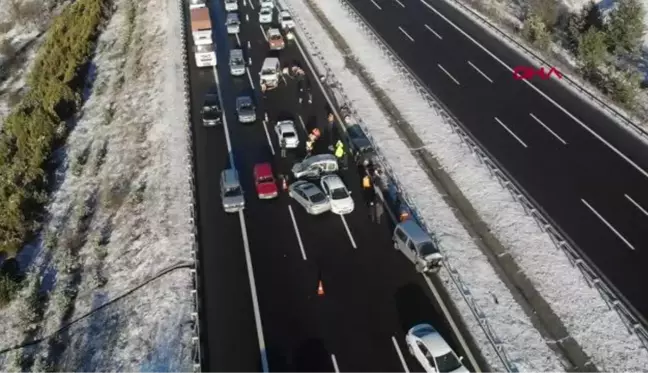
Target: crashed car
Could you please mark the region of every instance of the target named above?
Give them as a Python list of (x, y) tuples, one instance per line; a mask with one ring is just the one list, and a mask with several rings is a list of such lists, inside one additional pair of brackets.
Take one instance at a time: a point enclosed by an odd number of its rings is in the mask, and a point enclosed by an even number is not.
[(285, 43), (282, 35), (279, 29), (273, 28), (272, 28), (268, 30), (267, 34), (269, 46), (270, 50), (280, 50), (284, 49), (285, 45)]

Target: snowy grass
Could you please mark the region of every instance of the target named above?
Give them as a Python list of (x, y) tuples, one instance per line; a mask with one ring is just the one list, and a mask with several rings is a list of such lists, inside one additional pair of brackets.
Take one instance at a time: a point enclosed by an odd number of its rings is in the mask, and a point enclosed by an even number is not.
[[(24, 249), (19, 258), (22, 263), (32, 263), (28, 280), (19, 297), (0, 312), (3, 334), (0, 349), (50, 334), (68, 322), (120, 295), (172, 265), (191, 261), (193, 227), (190, 218), (191, 202), (189, 139), (187, 129), (182, 60), (181, 19), (177, 0), (155, 1), (116, 0), (113, 5), (114, 13), (97, 43), (97, 50), (90, 69), (86, 101), (63, 150), (59, 156), (63, 164), (57, 172), (58, 187), (48, 207), (49, 219), (39, 239)], [(191, 363), (191, 275), (188, 269), (179, 269), (155, 280), (139, 290), (83, 320), (57, 336), (34, 347), (4, 354), (1, 370), (29, 369), (33, 358), (32, 370), (85, 371), (190, 371)]]
[(20, 98), (24, 92), (26, 76), (31, 67), (37, 51), (42, 41), (41, 35), (47, 28), (53, 15), (57, 14), (65, 3), (63, 0), (4, 0), (0, 9), (0, 127), (11, 108)]
[[(344, 57), (337, 49), (324, 30), (302, 0), (284, 0), (308, 26), (308, 31), (313, 37), (344, 90), (350, 99), (389, 163), (398, 166), (393, 169), (397, 177), (406, 185), (416, 185), (421, 187), (407, 189), (407, 193), (412, 197), (433, 231), (437, 233), (448, 262), (461, 273), (463, 281), (470, 287), (477, 302), (487, 315), (495, 331), (504, 342), (510, 359), (515, 360), (522, 371), (557, 371), (563, 368), (558, 358), (549, 347), (491, 266), (445, 202), (441, 193), (432, 186), (427, 176), (370, 95), (356, 76), (346, 68)], [(483, 331), (477, 323), (470, 310), (445, 271), (441, 271), (440, 276), (448, 288), (465, 322), (471, 331), (493, 371), (503, 371), (503, 367)], [(334, 19), (339, 20), (340, 24), (354, 25), (345, 14), (336, 14)], [(367, 56), (375, 64), (381, 65), (385, 59), (374, 52)], [(339, 27), (339, 31), (346, 35), (350, 32), (360, 32)], [(419, 98), (413, 98), (409, 104), (420, 102)], [(336, 3), (331, 1), (324, 9)], [(391, 83), (404, 84), (400, 80)], [(373, 42), (364, 40), (369, 46)], [(353, 53), (356, 58), (361, 55)]]
[[(589, 287), (577, 269), (573, 268), (562, 252), (555, 247), (550, 239), (499, 184), (462, 144), (460, 140), (418, 94), (408, 81), (402, 78), (376, 45), (336, 1), (314, 0), (328, 19), (334, 20), (337, 31), (344, 36), (358, 62), (369, 72), (379, 87), (388, 94), (400, 112), (416, 131), (429, 150), (443, 166), (499, 240), (508, 248), (510, 253), (565, 325), (568, 331), (601, 370), (622, 371), (642, 371), (648, 364), (648, 355), (636, 337), (629, 335), (618, 315), (609, 309), (596, 290)], [(302, 0), (286, 0), (304, 20), (330, 64), (390, 163), (398, 166), (396, 172), (404, 185), (423, 186), (407, 190), (433, 231), (438, 235), (449, 263), (457, 269), (493, 325), (498, 336), (506, 342), (509, 357), (522, 363), (521, 370), (560, 370), (560, 364), (481, 253), (420, 169), (406, 147), (398, 140), (390, 126), (359, 82), (345, 67), (344, 59)], [(486, 346), (487, 342), (459, 294), (451, 292), (465, 319), (481, 345)], [(494, 369), (500, 367), (492, 353), (484, 352)], [(440, 275), (448, 283), (447, 274)], [(493, 295), (499, 300), (499, 305), (494, 302)]]

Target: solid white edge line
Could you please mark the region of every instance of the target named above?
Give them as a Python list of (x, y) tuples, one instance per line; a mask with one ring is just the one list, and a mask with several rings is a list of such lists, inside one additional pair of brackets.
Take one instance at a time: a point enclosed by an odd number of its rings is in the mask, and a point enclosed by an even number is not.
[(308, 135), (306, 127), (302, 117), (298, 113), (298, 118), (301, 125), (301, 126), (306, 134), (307, 135)]
[(399, 358), (404, 370), (404, 372), (409, 373), (410, 371), (407, 365), (399, 345), (394, 335), (391, 338), (394, 346)]
[(522, 145), (526, 148), (528, 147), (515, 133), (511, 130), (500, 120), (496, 117), (493, 118), (510, 134)]
[(225, 107), (223, 103), (223, 99), (222, 92), (219, 80), (218, 73), (215, 65), (212, 69), (214, 76), (215, 81), (219, 95), (219, 102), (221, 106), (222, 119), (226, 141), (226, 145), (228, 150), (230, 163), (230, 168), (235, 168), (235, 165), (233, 155), (231, 141), (227, 121)]
[[(526, 84), (559, 109), (604, 144), (616, 153), (637, 170), (648, 179), (648, 172), (644, 170), (624, 154), (589, 127), (539, 89), (532, 84), (529, 80), (521, 80)], [(475, 44), (490, 56), (512, 73), (515, 71), (505, 63), (482, 45), (438, 11), (424, 0), (420, 0), (427, 8), (431, 10), (448, 23), (454, 28)]]
[(264, 336), (257, 293), (256, 288), (252, 262), (246, 226), (243, 212), (242, 209), (239, 213), (239, 219), (241, 227), (248, 274), (249, 284), (251, 289), (251, 293), (256, 326), (263, 372), (269, 372), (267, 354)]
[(627, 245), (630, 249), (635, 250), (634, 246), (611, 225), (607, 220), (603, 218), (601, 214), (597, 213), (599, 212), (593, 208), (586, 200), (581, 198), (581, 202), (587, 206), (599, 219), (600, 220), (619, 238)]
[(474, 65), (471, 61), (467, 61), (470, 66), (487, 80), (492, 84), (493, 82), (493, 80), (487, 76), (487, 75)]
[(422, 275), (437, 301), (437, 303), (441, 308), (444, 315), (454, 333), (462, 348), (467, 357), (476, 373), (481, 373), (480, 368), (476, 360), (459, 330), (452, 316), (445, 303), (442, 299), (438, 291), (434, 285), (428, 277), (423, 273)]
[(458, 85), (460, 85), (459, 81), (452, 76), (446, 69), (441, 66), (441, 64), (437, 64), (440, 69), (449, 77)]
[(400, 26), (397, 28), (412, 42), (416, 41)]
[(541, 125), (549, 132), (561, 142), (564, 144), (562, 145), (567, 145), (568, 143), (563, 139), (555, 132), (539, 119), (532, 113), (529, 113), (530, 116), (537, 122)]
[(394, 0), (395, 2), (399, 4), (402, 8), (405, 8), (405, 6), (402, 2), (398, 0)]
[(334, 367), (334, 371), (337, 373), (339, 373), (340, 372), (338, 364), (336, 359), (335, 354), (331, 354), (331, 359)]
[(379, 10), (383, 10), (382, 9), (375, 1), (376, 0), (371, 0), (371, 1)]
[(344, 216), (345, 215), (339, 215), (342, 221), (349, 238), (354, 249), (357, 249), (357, 246), (355, 241), (352, 235), (349, 227)]
[(259, 23), (259, 27), (263, 35), (264, 39), (265, 40), (267, 41), (268, 40), (267, 37), (265, 30), (264, 30), (262, 25), (260, 24)]
[(303, 244), (301, 236), (291, 205), (289, 203), (288, 207), (289, 211), (291, 217), (298, 242), (302, 255), (303, 260), (307, 261), (307, 258)]
[(443, 38), (439, 35), (441, 34), (439, 34), (429, 26), (426, 24), (424, 24), (425, 28), (429, 31), (432, 32), (435, 36), (441, 40), (443, 40)]
[(262, 121), (264, 130), (266, 135), (267, 140), (271, 150), (273, 156), (275, 155), (275, 151), (267, 127), (266, 128), (267, 122), (264, 120)]
[(624, 194), (625, 197), (636, 207), (643, 213), (647, 216), (648, 216), (648, 211), (642, 207), (639, 203), (633, 200), (628, 194)]

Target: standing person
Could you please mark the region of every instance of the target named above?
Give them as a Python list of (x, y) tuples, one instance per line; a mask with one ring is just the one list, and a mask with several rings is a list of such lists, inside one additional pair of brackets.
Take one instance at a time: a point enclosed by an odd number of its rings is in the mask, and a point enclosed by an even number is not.
[(283, 136), (280, 143), (281, 151), (281, 156), (282, 158), (286, 158), (286, 140)]
[(304, 88), (303, 85), (303, 81), (298, 79), (297, 82), (297, 90), (298, 100), (299, 104), (301, 104), (303, 100), (303, 92)]
[(343, 144), (339, 139), (335, 145), (335, 149), (334, 154), (338, 161), (339, 167), (341, 169), (346, 169), (346, 167), (344, 164), (345, 153)]
[(309, 80), (308, 76), (304, 76), (304, 89), (308, 104), (312, 104), (312, 100), (311, 85), (310, 78)]
[(369, 215), (370, 218), (372, 222), (376, 222), (376, 208), (375, 204), (373, 200), (371, 200), (368, 205)]
[(376, 198), (374, 199), (375, 211), (375, 222), (378, 224), (382, 223), (381, 222), (382, 216), (384, 212), (384, 207), (381, 201), (376, 192)]
[(366, 201), (369, 202), (374, 200), (373, 192), (374, 192), (372, 184), (369, 175), (365, 175), (362, 179), (362, 183), (363, 193)]

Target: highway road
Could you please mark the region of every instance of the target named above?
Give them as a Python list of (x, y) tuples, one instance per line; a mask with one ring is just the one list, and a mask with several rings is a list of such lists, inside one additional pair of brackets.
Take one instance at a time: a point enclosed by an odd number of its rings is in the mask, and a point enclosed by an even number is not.
[[(292, 115), (298, 125), (301, 144), (305, 143), (306, 132), (317, 126), (324, 132), (315, 150), (322, 153), (339, 134), (326, 132), (327, 103), (310, 70), (308, 74), (313, 86), (313, 104), (298, 104), (296, 84), (289, 79), (262, 98), (258, 92), (258, 72), (263, 60), (269, 53), (264, 31), (258, 23), (258, 3), (248, 4), (238, 11), (243, 21), (241, 32), (237, 37), (226, 35), (224, 24), (225, 15), (221, 2), (211, 1), (210, 5), (219, 69), (196, 69), (193, 55), (189, 53), (192, 122), (194, 137), (198, 214), (197, 218), (200, 262), (201, 336), (204, 348), (202, 371), (258, 371), (263, 369), (262, 357), (265, 351), (270, 371), (390, 371), (421, 370), (407, 352), (404, 340), (405, 331), (419, 322), (429, 322), (439, 330), (460, 355), (466, 356), (422, 276), (416, 273), (412, 264), (392, 248), (388, 218), (378, 225), (371, 222), (360, 189), (360, 179), (353, 167), (341, 174), (355, 198), (356, 208), (351, 214), (342, 217), (328, 213), (317, 217), (309, 216), (283, 192), (277, 200), (260, 200), (256, 197), (252, 177), (253, 164), (269, 160), (277, 170), (290, 166), (277, 155), (279, 148), (272, 126), (277, 116)], [(245, 190), (246, 208), (242, 215), (223, 213), (219, 192), (219, 173), (230, 163), (225, 130), (229, 133), (233, 156)], [(216, 84), (220, 87), (227, 126), (207, 129), (201, 124), (200, 109), (205, 93)], [(249, 125), (237, 123), (234, 112), (235, 97), (242, 93), (253, 94), (257, 101), (257, 122)], [(252, 62), (247, 76), (236, 78), (229, 76), (228, 50), (238, 44), (244, 46)], [(306, 69), (307, 65), (295, 46), (291, 45), (279, 53), (282, 65), (296, 60)], [(318, 277), (324, 281), (325, 295), (321, 297), (316, 294)], [(270, 124), (261, 120), (267, 112)], [(299, 154), (290, 154), (290, 160), (298, 159)]]
[(510, 68), (528, 65), (521, 57), (477, 26), (443, 0), (347, 0), (400, 57), (423, 83), (537, 203), (566, 235), (604, 274), (644, 317), (648, 318), (648, 301), (643, 285), (648, 279), (648, 190), (648, 151), (645, 145), (607, 117), (553, 80), (534, 80), (530, 82), (515, 80)]

